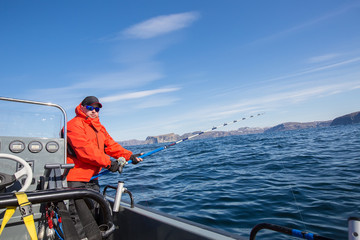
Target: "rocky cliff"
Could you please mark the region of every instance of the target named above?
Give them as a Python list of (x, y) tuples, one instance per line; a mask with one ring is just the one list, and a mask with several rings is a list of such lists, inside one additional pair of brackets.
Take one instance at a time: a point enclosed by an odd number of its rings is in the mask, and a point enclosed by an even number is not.
[(335, 118), (331, 123), (331, 126), (342, 125), (346, 125), (351, 124), (360, 123), (360, 111), (356, 112), (355, 112), (345, 115)]
[(180, 139), (180, 136), (176, 134), (172, 133), (163, 135), (155, 136), (148, 136), (145, 141), (148, 144), (162, 143), (167, 142), (171, 142), (176, 141)]

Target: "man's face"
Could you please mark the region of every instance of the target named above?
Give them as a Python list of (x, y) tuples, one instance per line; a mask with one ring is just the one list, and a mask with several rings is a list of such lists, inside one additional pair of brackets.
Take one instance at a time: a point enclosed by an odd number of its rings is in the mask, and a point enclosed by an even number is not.
[(99, 108), (99, 105), (97, 104), (91, 104), (93, 105), (89, 105), (94, 108), (93, 109), (89, 109), (89, 107), (85, 106), (81, 106), (81, 110), (84, 112), (87, 117), (92, 118), (98, 118), (99, 114), (99, 112), (97, 112), (95, 108)]

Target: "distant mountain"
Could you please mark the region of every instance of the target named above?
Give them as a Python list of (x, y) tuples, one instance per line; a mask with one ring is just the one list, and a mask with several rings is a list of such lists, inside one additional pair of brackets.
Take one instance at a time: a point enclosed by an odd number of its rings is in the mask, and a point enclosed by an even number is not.
[[(191, 136), (199, 133), (201, 131), (197, 131), (195, 132), (188, 133), (181, 135), (180, 135), (172, 133), (156, 136), (149, 136), (144, 140), (132, 140), (120, 141), (119, 143), (122, 145), (127, 146), (136, 145), (149, 144), (164, 143), (171, 142), (175, 142), (179, 140), (184, 139)], [(213, 138), (229, 136), (240, 135), (254, 134), (259, 133), (263, 133), (267, 128), (261, 128), (257, 127), (253, 128), (248, 127), (245, 127), (241, 128), (237, 129), (239, 130), (225, 131), (215, 131), (207, 132), (196, 137), (193, 139), (198, 139)]]
[(141, 145), (146, 144), (144, 140), (130, 139), (132, 140), (118, 141), (118, 142), (120, 145), (125, 146), (130, 146)]
[(346, 125), (360, 123), (360, 111), (356, 112), (355, 112), (345, 115), (341, 116), (336, 118), (332, 121), (331, 126), (342, 125)]
[[(255, 128), (245, 127), (230, 131), (213, 131), (202, 134), (193, 139), (215, 138), (220, 137), (239, 135), (243, 135), (262, 133), (268, 133), (282, 131), (287, 131), (303, 129), (309, 128), (313, 128), (326, 127), (338, 125), (344, 125), (360, 123), (360, 111), (338, 117), (332, 120), (326, 121), (319, 121), (300, 123), (302, 122), (288, 122), (277, 125), (273, 127), (261, 128), (257, 127)], [(199, 131), (195, 132), (180, 135), (172, 133), (156, 136), (149, 136), (144, 140), (134, 140), (136, 139), (118, 142), (123, 146), (137, 145), (150, 144), (171, 142), (175, 142), (177, 141), (199, 133)]]
[(309, 128), (328, 127), (332, 123), (331, 119), (330, 121), (323, 121), (307, 122), (303, 123), (299, 122), (289, 122), (280, 124), (270, 128), (265, 131), (266, 132), (271, 132), (286, 131), (304, 129)]

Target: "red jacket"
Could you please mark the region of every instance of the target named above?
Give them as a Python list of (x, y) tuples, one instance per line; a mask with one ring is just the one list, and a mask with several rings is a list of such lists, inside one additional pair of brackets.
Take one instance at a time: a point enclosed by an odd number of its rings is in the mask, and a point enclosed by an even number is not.
[(67, 123), (67, 136), (68, 144), (70, 145), (76, 156), (72, 155), (68, 153), (67, 159), (67, 163), (74, 163), (75, 167), (71, 169), (67, 177), (67, 181), (76, 181), (89, 182), (92, 176), (98, 174), (102, 167), (107, 167), (111, 165), (110, 156), (116, 159), (123, 156), (128, 161), (132, 153), (132, 152), (123, 148), (120, 144), (116, 143), (108, 133), (103, 125), (100, 123), (99, 118), (88, 118), (80, 109), (81, 104), (75, 108), (76, 116)]

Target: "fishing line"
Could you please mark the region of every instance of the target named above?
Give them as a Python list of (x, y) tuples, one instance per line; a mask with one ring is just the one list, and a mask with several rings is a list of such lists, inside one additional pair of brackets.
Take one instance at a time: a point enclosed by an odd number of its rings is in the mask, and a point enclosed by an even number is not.
[[(291, 182), (289, 186), (290, 188), (290, 190), (294, 199), (296, 207), (300, 216), (300, 218), (304, 227), (305, 231), (307, 231), (307, 230), (304, 219), (303, 218), (301, 211), (299, 207), (298, 201), (297, 201), (292, 185), (291, 187)], [(283, 161), (281, 159), (280, 161), (284, 170), (287, 172), (287, 169), (286, 169)]]
[[(238, 120), (234, 120), (230, 122), (221, 124), (221, 125), (213, 127), (205, 131), (201, 131), (195, 134), (177, 141), (172, 143), (148, 152), (140, 156), (139, 157), (143, 158), (151, 155), (155, 153), (163, 150), (180, 143), (191, 139), (195, 137), (199, 136), (205, 133), (213, 131), (222, 127), (237, 123), (237, 122), (252, 118), (265, 114), (263, 113), (259, 113), (259, 114), (248, 116), (250, 117), (243, 117), (243, 118)], [(101, 176), (110, 172), (109, 170), (105, 170), (92, 177), (91, 180), (95, 179)], [(126, 164), (130, 163), (133, 161), (129, 160)]]

